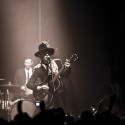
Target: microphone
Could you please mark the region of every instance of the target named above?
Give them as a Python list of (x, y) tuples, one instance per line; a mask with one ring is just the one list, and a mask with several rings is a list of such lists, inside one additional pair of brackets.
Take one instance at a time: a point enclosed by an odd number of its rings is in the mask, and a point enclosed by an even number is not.
[(48, 59), (50, 59), (50, 56), (48, 55), (45, 57)]
[(50, 60), (51, 62), (49, 54), (46, 54), (46, 61), (47, 59), (50, 63)]

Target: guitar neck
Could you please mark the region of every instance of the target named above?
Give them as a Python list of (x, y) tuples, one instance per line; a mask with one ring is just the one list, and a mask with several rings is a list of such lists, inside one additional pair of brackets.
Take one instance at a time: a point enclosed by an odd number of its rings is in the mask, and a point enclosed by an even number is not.
[(65, 67), (64, 65), (63, 65), (59, 72), (58, 73), (58, 74), (53, 77), (52, 82), (55, 82), (60, 75), (63, 71)]
[[(57, 75), (55, 75), (51, 81), (51, 82), (55, 82), (64, 70), (65, 68), (65, 64), (63, 64), (62, 68), (60, 70)], [(70, 58), (71, 59), (66, 60), (71, 63), (77, 60), (78, 58), (77, 54), (73, 54)]]

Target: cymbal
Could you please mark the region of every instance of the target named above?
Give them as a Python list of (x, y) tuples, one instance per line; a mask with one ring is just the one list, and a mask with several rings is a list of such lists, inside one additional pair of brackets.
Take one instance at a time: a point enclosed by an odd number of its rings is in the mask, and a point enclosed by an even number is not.
[(1, 86), (0, 84), (0, 89), (3, 90), (7, 90), (8, 88), (8, 90), (13, 92), (18, 91), (22, 90), (21, 89), (21, 85), (17, 85), (9, 84), (2, 84)]
[(20, 87), (22, 86), (20, 85), (8, 84), (2, 84), (4, 85), (0, 85), (0, 87), (17, 87), (15, 88)]
[(0, 80), (6, 80), (1, 78), (0, 78)]

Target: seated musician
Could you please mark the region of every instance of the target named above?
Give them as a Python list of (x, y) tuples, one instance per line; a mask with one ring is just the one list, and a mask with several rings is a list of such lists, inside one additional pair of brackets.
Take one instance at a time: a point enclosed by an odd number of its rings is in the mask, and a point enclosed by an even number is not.
[(22, 90), (14, 93), (13, 92), (10, 96), (10, 100), (13, 101), (9, 103), (12, 104), (15, 102), (16, 102), (21, 99), (33, 99), (32, 95), (33, 93), (33, 91), (32, 90), (27, 88), (26, 85), (28, 81), (28, 80), (31, 76), (33, 72), (33, 66), (32, 68), (33, 62), (33, 60), (32, 59), (28, 57), (28, 59), (27, 57), (24, 61), (24, 67), (22, 68), (17, 69), (14, 77), (14, 85), (20, 85), (20, 90)]

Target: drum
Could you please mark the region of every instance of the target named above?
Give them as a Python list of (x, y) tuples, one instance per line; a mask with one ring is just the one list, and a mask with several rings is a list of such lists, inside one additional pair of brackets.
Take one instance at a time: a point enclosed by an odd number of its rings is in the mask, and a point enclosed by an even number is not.
[(2, 100), (0, 100), (0, 109), (7, 110), (5, 109), (9, 109), (9, 105), (8, 101)]
[[(26, 100), (22, 100), (22, 112), (24, 112), (28, 114), (31, 118), (35, 115), (36, 107), (36, 106), (32, 101)], [(12, 107), (10, 113), (10, 120), (13, 120), (16, 115), (18, 114), (18, 109), (17, 111), (19, 101), (15, 103)]]

